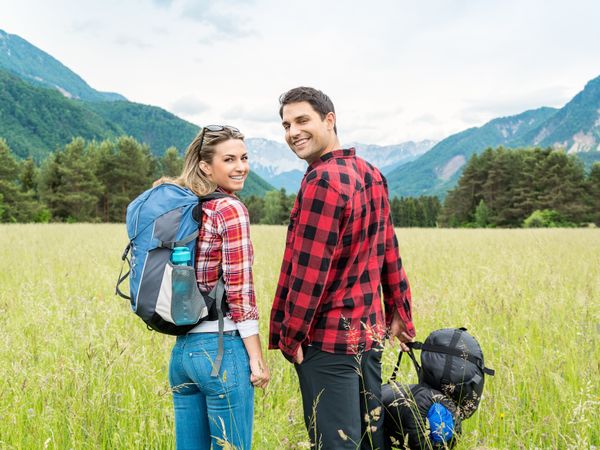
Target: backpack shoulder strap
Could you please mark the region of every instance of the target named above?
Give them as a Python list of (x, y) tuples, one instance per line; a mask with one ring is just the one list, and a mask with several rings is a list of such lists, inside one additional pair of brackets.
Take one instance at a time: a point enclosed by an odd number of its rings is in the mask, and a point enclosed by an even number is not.
[[(208, 296), (214, 297), (218, 321), (218, 352), (212, 367), (211, 377), (218, 377), (224, 354), (224, 345), (223, 341), (224, 325), (224, 308), (223, 300), (225, 292), (225, 287), (221, 268), (220, 270), (218, 283)], [(204, 202), (227, 197), (235, 199), (239, 201), (238, 197), (219, 192), (212, 192), (214, 193), (199, 197), (199, 201), (198, 205), (193, 212), (193, 217), (201, 227), (202, 222), (202, 206)]]

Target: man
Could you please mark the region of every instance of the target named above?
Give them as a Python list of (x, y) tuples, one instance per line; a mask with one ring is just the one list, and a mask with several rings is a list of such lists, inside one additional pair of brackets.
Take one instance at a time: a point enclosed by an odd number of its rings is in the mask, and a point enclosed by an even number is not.
[[(383, 448), (383, 413), (379, 399), (381, 392), (381, 351), (387, 324), (391, 333), (399, 339), (403, 350), (416, 333), (412, 322), (410, 289), (402, 265), (391, 219), (386, 181), (377, 169), (356, 155), (354, 149), (340, 149), (333, 103), (325, 94), (313, 88), (297, 87), (280, 96), (280, 113), (287, 143), (295, 154), (309, 164), (291, 214), (281, 272), (271, 314), (269, 348), (279, 348), (287, 359), (295, 364), (302, 396), (305, 422), (312, 444), (317, 448), (330, 449)], [(384, 299), (384, 308), (380, 296), (380, 285)]]

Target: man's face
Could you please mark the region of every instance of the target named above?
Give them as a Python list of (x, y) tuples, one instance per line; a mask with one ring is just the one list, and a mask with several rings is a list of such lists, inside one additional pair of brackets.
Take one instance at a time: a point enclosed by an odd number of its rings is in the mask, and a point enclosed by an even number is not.
[(319, 115), (307, 101), (287, 104), (283, 107), (282, 116), (282, 122), (285, 132), (285, 139), (289, 146), (296, 155), (310, 164), (329, 151), (333, 150), (336, 140), (336, 136), (333, 130), (335, 123), (335, 115), (331, 111), (323, 120)]

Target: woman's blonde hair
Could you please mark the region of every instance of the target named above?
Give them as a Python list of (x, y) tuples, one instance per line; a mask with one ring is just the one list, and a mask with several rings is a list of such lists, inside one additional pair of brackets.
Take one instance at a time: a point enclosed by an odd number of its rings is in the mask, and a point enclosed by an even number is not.
[(183, 168), (181, 175), (173, 178), (163, 177), (155, 182), (154, 186), (168, 182), (177, 184), (181, 186), (186, 187), (199, 196), (203, 196), (216, 191), (217, 185), (208, 179), (200, 167), (201, 160), (211, 165), (215, 154), (216, 146), (221, 143), (233, 139), (244, 140), (244, 136), (240, 131), (235, 128), (224, 125), (220, 131), (212, 131), (204, 127), (196, 136), (188, 147), (186, 151)]

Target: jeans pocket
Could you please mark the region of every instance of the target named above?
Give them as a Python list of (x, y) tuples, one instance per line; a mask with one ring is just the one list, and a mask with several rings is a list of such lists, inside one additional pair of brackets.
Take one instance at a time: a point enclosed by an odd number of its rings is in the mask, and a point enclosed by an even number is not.
[(236, 356), (232, 349), (225, 349), (218, 377), (210, 377), (212, 371), (214, 362), (217, 356), (217, 350), (211, 349), (193, 352), (189, 354), (192, 364), (197, 376), (199, 387), (204, 392), (220, 395), (221, 394), (226, 394), (237, 387), (239, 374), (236, 360)]

